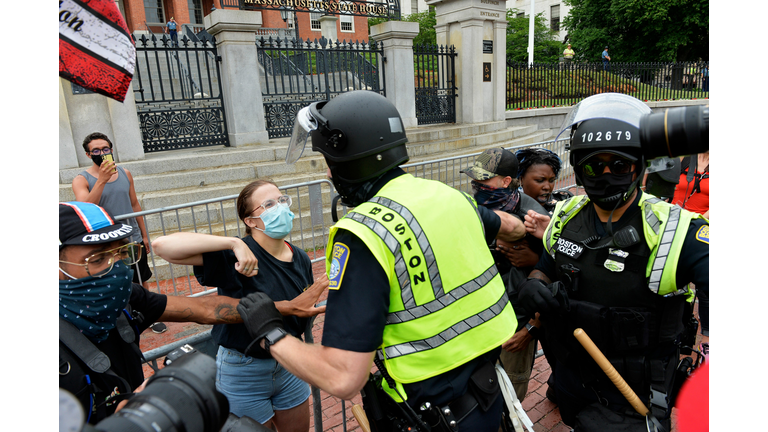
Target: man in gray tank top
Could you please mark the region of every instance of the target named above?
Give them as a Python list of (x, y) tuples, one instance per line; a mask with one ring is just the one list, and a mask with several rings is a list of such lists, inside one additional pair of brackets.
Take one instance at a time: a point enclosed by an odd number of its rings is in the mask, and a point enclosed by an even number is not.
[[(115, 216), (129, 213), (138, 212), (142, 210), (137, 198), (131, 173), (126, 169), (115, 164), (107, 155), (112, 155), (112, 142), (104, 133), (94, 132), (84, 138), (83, 147), (88, 157), (92, 159), (93, 164), (73, 179), (72, 187), (77, 201), (90, 202), (99, 205)], [(143, 218), (131, 218), (124, 222), (134, 227), (130, 241), (142, 244), (142, 257), (134, 267), (133, 282), (142, 284), (144, 288), (148, 288), (147, 280), (153, 275), (148, 264), (147, 252), (150, 252), (150, 244)], [(153, 331), (161, 333), (166, 329), (162, 323), (156, 323), (151, 326)]]

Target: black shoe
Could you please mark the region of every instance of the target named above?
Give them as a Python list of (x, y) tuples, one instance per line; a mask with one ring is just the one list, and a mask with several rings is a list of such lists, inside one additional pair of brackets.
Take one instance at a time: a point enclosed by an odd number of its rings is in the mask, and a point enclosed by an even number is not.
[(163, 333), (167, 331), (167, 327), (164, 323), (158, 322), (157, 322), (150, 325), (150, 329), (155, 333), (159, 333), (157, 334)]

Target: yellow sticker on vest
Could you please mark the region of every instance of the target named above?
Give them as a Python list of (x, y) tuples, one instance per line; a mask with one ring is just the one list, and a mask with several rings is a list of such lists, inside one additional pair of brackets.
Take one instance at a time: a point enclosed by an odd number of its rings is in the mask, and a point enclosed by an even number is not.
[(338, 290), (341, 284), (349, 256), (349, 248), (345, 245), (341, 243), (334, 243), (333, 247), (331, 263), (328, 276), (329, 278), (329, 289)]
[(709, 244), (709, 225), (705, 225), (701, 227), (700, 227), (696, 234), (696, 239), (704, 243)]

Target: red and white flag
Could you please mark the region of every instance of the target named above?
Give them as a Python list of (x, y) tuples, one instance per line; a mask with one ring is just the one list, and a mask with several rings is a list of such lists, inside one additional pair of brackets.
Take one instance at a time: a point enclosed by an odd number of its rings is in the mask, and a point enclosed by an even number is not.
[(116, 3), (112, 0), (60, 0), (59, 20), (60, 24), (59, 49), (60, 53), (60, 76), (85, 88), (123, 102), (127, 93), (135, 70), (136, 52), (130, 33)]

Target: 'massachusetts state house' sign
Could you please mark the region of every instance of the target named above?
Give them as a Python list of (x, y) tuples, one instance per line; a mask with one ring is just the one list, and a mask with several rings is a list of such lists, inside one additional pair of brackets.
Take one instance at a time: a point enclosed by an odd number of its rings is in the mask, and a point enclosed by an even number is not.
[(373, 17), (388, 17), (396, 19), (400, 19), (400, 13), (399, 0), (390, 0), (379, 2), (360, 0), (239, 0), (239, 5), (241, 10), (280, 10), (282, 6), (290, 10), (294, 9), (298, 12), (323, 12), (331, 14), (344, 14), (356, 16)]

